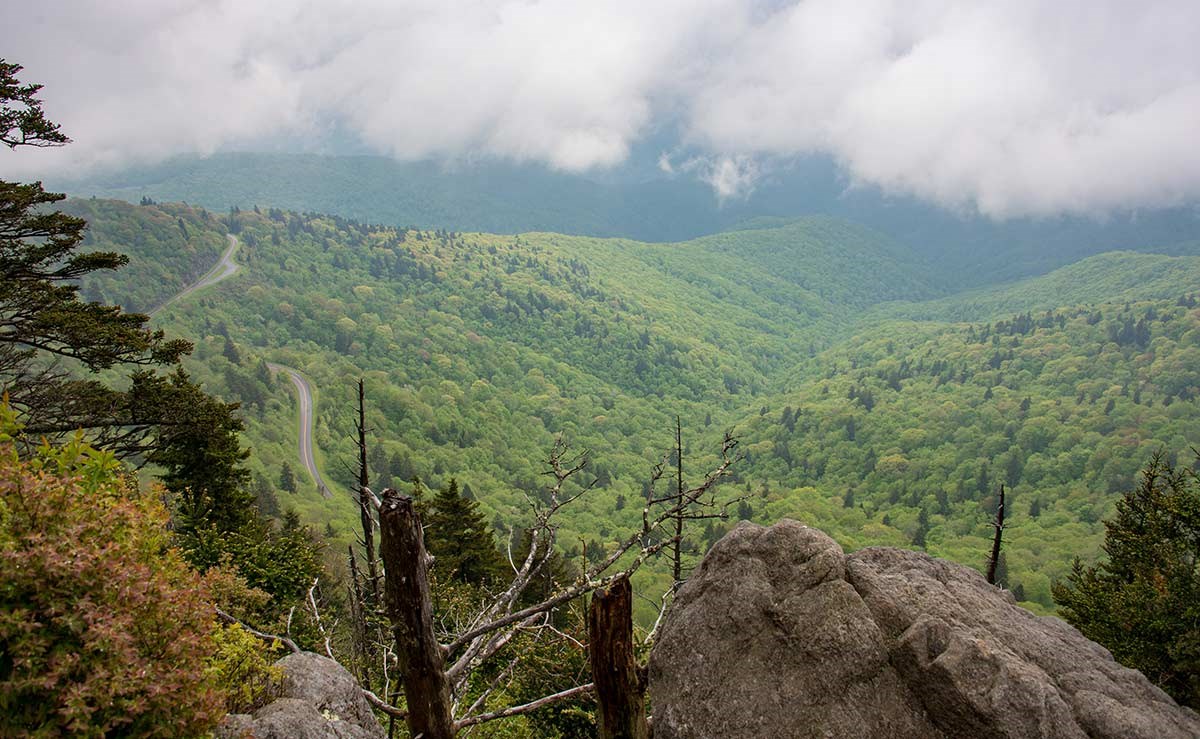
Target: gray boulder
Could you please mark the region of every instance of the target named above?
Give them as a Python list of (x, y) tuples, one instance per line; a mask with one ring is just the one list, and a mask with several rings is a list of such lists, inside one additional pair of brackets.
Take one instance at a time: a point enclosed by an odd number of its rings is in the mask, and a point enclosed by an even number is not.
[(917, 739), (1063, 737), (1101, 739), (1200, 737), (1200, 715), (1180, 706), (1138, 672), (1119, 666), (1108, 652), (1059, 619), (1032, 615), (972, 569), (906, 550), (874, 547), (846, 556), (838, 544), (818, 530), (787, 520), (766, 528), (743, 522), (715, 546), (678, 594), (650, 657), (649, 686), (656, 739), (703, 737), (790, 737)]
[(335, 661), (313, 653), (304, 652), (286, 656), (275, 664), (285, 673), (275, 701), (249, 715), (240, 714), (228, 715), (215, 732), (219, 739), (242, 739), (249, 736), (258, 739), (383, 739), (385, 735), (353, 676)]

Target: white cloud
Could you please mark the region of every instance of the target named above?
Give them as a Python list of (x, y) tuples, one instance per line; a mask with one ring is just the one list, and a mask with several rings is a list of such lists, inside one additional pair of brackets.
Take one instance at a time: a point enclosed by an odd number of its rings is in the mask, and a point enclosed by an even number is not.
[(722, 205), (730, 199), (744, 199), (751, 195), (762, 173), (763, 167), (759, 161), (752, 156), (743, 155), (691, 156), (675, 162), (670, 154), (662, 153), (658, 160), (658, 168), (667, 175), (688, 174), (708, 184)]
[(45, 83), (46, 109), (76, 141), (62, 150), (3, 154), (3, 171), (22, 176), (158, 159), (178, 152), (207, 152), (275, 137), (310, 138), (318, 149), (325, 129), (354, 132), (368, 148), (398, 158), (503, 157), (577, 172), (612, 166), (627, 158), (633, 144), (664, 121), (684, 131), (681, 145), (705, 165), (690, 167), (724, 198), (746, 194), (763, 162), (812, 152), (833, 155), (853, 181), (999, 216), (1162, 206), (1200, 200), (1200, 43), (1200, 4), (1192, 0), (1010, 0), (1004, 3), (964, 0), (743, 0), (581, 1), (285, 0), (121, 0), (100, 4), (83, 0), (46, 0), (0, 28), (0, 49), (27, 68), (23, 79)]

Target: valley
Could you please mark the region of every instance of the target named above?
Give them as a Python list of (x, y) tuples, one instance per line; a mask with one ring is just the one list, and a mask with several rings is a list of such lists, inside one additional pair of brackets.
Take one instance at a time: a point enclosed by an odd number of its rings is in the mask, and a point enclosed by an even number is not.
[[(383, 487), (418, 477), (434, 488), (453, 477), (477, 500), (503, 542), (542, 488), (541, 461), (558, 433), (590, 452), (598, 488), (580, 501), (559, 537), (571, 557), (593, 557), (636, 525), (650, 469), (669, 449), (676, 414), (684, 426), (686, 468), (700, 470), (711, 462), (724, 428), (739, 434), (746, 457), (727, 486), (741, 517), (766, 523), (787, 515), (824, 528), (850, 549), (883, 543), (924, 549), (981, 568), (985, 562), (998, 484), (1008, 485), (1012, 509), (1005, 562), (1008, 583), (1031, 608), (1051, 610), (1050, 583), (1064, 576), (1073, 557), (1095, 558), (1111, 505), (1155, 449), (1187, 461), (1197, 418), (1198, 314), (1190, 300), (1200, 289), (1199, 257), (1116, 252), (1102, 254), (1023, 281), (958, 292), (917, 253), (867, 228), (829, 217), (797, 218), (666, 245), (535, 232), (509, 236), (366, 226), (346, 219), (263, 209), (214, 214), (185, 208), (189, 239), (215, 244), (236, 233), (243, 272), (173, 305), (156, 321), (198, 345), (186, 367), (213, 393), (242, 403), (254, 474), (288, 507), (327, 529), (334, 552), (348, 544), (357, 514), (349, 497), (353, 459), (353, 381), (367, 380), (372, 479)], [(130, 249), (132, 277), (153, 272), (163, 255), (187, 249), (189, 240), (144, 250), (117, 236), (172, 217), (180, 207), (87, 201), (93, 241)], [(329, 498), (306, 478), (293, 495), (277, 489), (283, 462), (302, 470), (296, 447), (297, 397), (280, 365), (304, 374), (318, 391), (311, 436)], [(701, 525), (689, 533), (693, 562), (732, 522)], [(662, 588), (665, 572), (652, 567), (641, 575), (645, 589)], [(129, 295), (150, 290), (134, 278)]]

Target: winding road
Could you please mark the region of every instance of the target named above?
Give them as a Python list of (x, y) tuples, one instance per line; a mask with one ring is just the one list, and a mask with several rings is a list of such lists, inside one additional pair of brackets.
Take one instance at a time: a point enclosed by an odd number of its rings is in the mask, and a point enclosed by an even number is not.
[[(267, 362), (269, 368), (273, 373), (283, 372), (287, 374), (296, 388), (299, 401), (299, 455), (301, 462), (312, 478), (323, 498), (331, 498), (331, 493), (323, 480), (315, 462), (312, 440), (313, 418), (313, 398), (310, 384), (297, 370), (275, 363)], [(170, 305), (195, 292), (214, 285), (236, 274), (242, 267), (232, 259), (240, 244), (236, 236), (228, 234), (229, 245), (215, 266), (200, 278), (148, 313), (149, 316), (153, 316)]]
[(148, 313), (149, 316), (153, 316), (173, 303), (197, 291), (214, 285), (234, 275), (242, 267), (233, 260), (233, 256), (236, 252), (240, 244), (236, 236), (228, 233), (229, 246), (223, 253), (215, 266), (200, 278)]
[(268, 361), (267, 366), (273, 372), (283, 372), (288, 375), (297, 391), (299, 412), (299, 456), (303, 465), (313, 479), (323, 497), (330, 498), (331, 494), (323, 480), (315, 462), (312, 443), (313, 411), (314, 406), (311, 387), (308, 381), (297, 370)]

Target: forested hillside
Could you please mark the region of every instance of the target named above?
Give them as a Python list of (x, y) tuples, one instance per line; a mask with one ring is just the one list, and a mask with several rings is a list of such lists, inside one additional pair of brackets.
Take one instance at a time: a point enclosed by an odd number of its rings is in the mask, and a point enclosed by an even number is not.
[(64, 211), (92, 223), (103, 220), (105, 228), (90, 228), (82, 245), (86, 250), (115, 252), (130, 257), (130, 262), (118, 272), (94, 273), (87, 278), (84, 294), (90, 300), (120, 305), (129, 311), (144, 312), (152, 310), (209, 270), (225, 247), (226, 241), (213, 216), (206, 211), (178, 204), (164, 204), (149, 209), (120, 202), (72, 199), (65, 204)]
[(1006, 546), (1007, 583), (1023, 598), (1051, 607), (1050, 581), (1064, 577), (1074, 557), (1093, 560), (1114, 502), (1156, 450), (1165, 449), (1169, 460), (1192, 463), (1200, 388), (1200, 313), (1194, 292), (1175, 300), (1109, 304), (1016, 315), (994, 323), (950, 325), (892, 322), (874, 328), (817, 358), (822, 375), (775, 399), (742, 423), (749, 456), (746, 487), (755, 518), (766, 521), (790, 515), (836, 533), (850, 547), (884, 544), (925, 548), (932, 553), (979, 566), (985, 561), (1000, 483), (1008, 487)]
[[(594, 556), (637, 524), (648, 471), (670, 446), (675, 415), (684, 423), (685, 469), (705, 468), (726, 425), (740, 433), (747, 454), (728, 493), (747, 496), (739, 515), (766, 522), (788, 514), (823, 527), (852, 547), (889, 543), (920, 547), (981, 567), (985, 561), (995, 492), (1002, 481), (1013, 490), (1006, 565), (1010, 584), (1029, 600), (1049, 608), (1049, 582), (1066, 572), (1072, 557), (1096, 555), (1103, 517), (1150, 453), (1161, 446), (1183, 460), (1197, 421), (1200, 319), (1191, 298), (1200, 288), (1193, 259), (1131, 254), (1102, 255), (1054, 274), (985, 293), (959, 295), (919, 256), (870, 230), (831, 218), (802, 219), (669, 245), (537, 233), (503, 236), (365, 226), (343, 219), (262, 209), (186, 220), (190, 238), (217, 248), (228, 228), (242, 240), (239, 276), (168, 308), (158, 320), (198, 343), (189, 367), (212, 391), (244, 403), (258, 484), (346, 541), (356, 515), (345, 492), (353, 462), (353, 380), (367, 378), (372, 477), (382, 486), (418, 477), (436, 487), (455, 476), (505, 538), (543, 486), (541, 462), (558, 432), (591, 451), (598, 489), (581, 501), (558, 538), (575, 555)], [(302, 370), (318, 392), (315, 439), (325, 474), (339, 489), (331, 500), (321, 499), (295, 460), (295, 413), (290, 385), (272, 378), (264, 359)], [(177, 217), (175, 210), (94, 201), (88, 207), (98, 243)], [(714, 525), (693, 531), (697, 552), (722, 531)], [(983, 321), (971, 324), (905, 320), (899, 316)], [(124, 274), (136, 295), (141, 271)], [(287, 492), (289, 472), (299, 479), (298, 493)], [(134, 265), (157, 254), (133, 253)]]
[(1002, 318), (1013, 313), (1050, 310), (1063, 306), (1108, 303), (1121, 303), (1132, 300), (1167, 299), (1177, 297), (1181, 290), (1195, 289), (1200, 283), (1200, 249), (1189, 249), (1177, 244), (1177, 255), (1110, 252), (1085, 259), (1041, 276), (1003, 285), (973, 290), (921, 303), (899, 302), (882, 307), (872, 317), (873, 321), (894, 318), (921, 320), (982, 321)]

